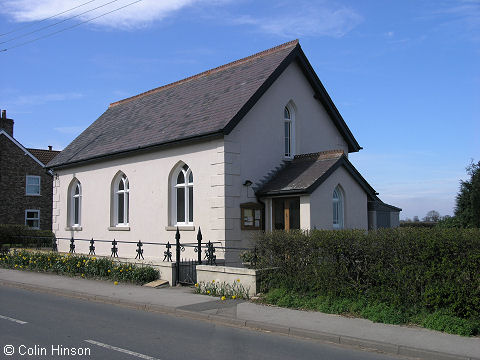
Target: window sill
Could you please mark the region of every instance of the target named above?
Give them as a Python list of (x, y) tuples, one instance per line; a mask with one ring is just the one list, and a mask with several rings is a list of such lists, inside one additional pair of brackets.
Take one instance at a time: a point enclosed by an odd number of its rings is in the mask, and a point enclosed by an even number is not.
[(80, 226), (75, 226), (73, 227), (66, 227), (65, 230), (68, 231), (82, 231), (82, 227)]
[(42, 194), (30, 194), (26, 193), (25, 196), (38, 197), (42, 196), (40, 195)]
[(182, 231), (195, 231), (195, 226), (191, 225), (180, 225), (178, 226), (167, 226), (165, 228), (166, 231), (176, 231), (178, 227), (179, 230)]
[(130, 231), (130, 227), (128, 226), (114, 226), (112, 227), (108, 227), (108, 230), (111, 231)]

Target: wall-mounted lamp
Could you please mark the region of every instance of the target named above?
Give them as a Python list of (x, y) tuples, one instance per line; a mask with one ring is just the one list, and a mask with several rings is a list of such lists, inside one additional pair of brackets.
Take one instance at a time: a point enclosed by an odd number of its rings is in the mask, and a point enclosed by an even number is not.
[(243, 186), (249, 187), (250, 186), (254, 183), (251, 182), (253, 181), (247, 180), (243, 183)]

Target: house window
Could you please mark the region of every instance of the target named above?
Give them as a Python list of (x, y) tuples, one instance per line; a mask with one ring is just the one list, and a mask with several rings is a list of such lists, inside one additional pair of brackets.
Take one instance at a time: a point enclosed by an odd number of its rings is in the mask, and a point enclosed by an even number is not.
[(25, 225), (31, 228), (36, 229), (40, 229), (40, 210), (32, 210), (30, 209), (25, 211)]
[(194, 206), (193, 189), (194, 182), (192, 170), (185, 164), (174, 173), (173, 192), (174, 197), (173, 202), (174, 206), (173, 213), (174, 225), (193, 225), (193, 204)]
[(256, 203), (246, 203), (240, 205), (241, 209), (241, 230), (261, 230), (263, 226), (263, 209), (261, 205)]
[(81, 185), (79, 181), (75, 179), (70, 187), (69, 201), (70, 203), (70, 225), (73, 227), (80, 227), (81, 223), (81, 200), (82, 196)]
[(26, 195), (37, 196), (41, 195), (40, 194), (40, 176), (35, 176), (27, 175), (26, 178)]
[(344, 227), (344, 197), (342, 191), (338, 185), (334, 190), (333, 195), (333, 228), (336, 229), (343, 229)]
[(293, 109), (287, 105), (284, 109), (284, 156), (287, 158), (292, 158), (294, 155), (294, 117)]
[(128, 226), (129, 222), (129, 183), (128, 179), (126, 175), (121, 172), (116, 178), (114, 182), (113, 197), (114, 195), (114, 226)]

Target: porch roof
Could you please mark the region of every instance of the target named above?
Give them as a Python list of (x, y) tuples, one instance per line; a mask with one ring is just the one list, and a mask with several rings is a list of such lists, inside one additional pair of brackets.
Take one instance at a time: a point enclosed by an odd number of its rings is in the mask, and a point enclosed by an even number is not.
[(317, 153), (297, 155), (293, 160), (289, 162), (256, 190), (257, 196), (266, 197), (299, 194), (310, 194), (330, 176), (338, 167), (343, 166), (365, 191), (369, 197), (369, 201), (378, 199), (375, 191), (360, 174), (350, 162), (344, 154), (342, 150), (334, 150)]

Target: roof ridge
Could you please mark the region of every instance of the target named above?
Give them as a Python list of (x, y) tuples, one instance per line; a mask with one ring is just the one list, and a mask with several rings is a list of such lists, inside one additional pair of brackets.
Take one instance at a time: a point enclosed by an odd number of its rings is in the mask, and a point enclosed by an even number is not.
[(293, 45), (296, 46), (299, 42), (298, 38), (288, 42), (254, 54), (247, 57), (236, 60), (191, 76), (150, 90), (112, 103), (108, 106), (110, 108), (115, 106), (129, 101), (138, 98), (167, 89), (172, 87), (189, 81), (195, 79), (223, 70), (232, 66), (236, 65), (264, 56), (268, 54), (273, 53)]
[(47, 152), (61, 152), (61, 150), (53, 150), (53, 149), (51, 150), (47, 149), (31, 148), (25, 148), (28, 150), (46, 151)]

